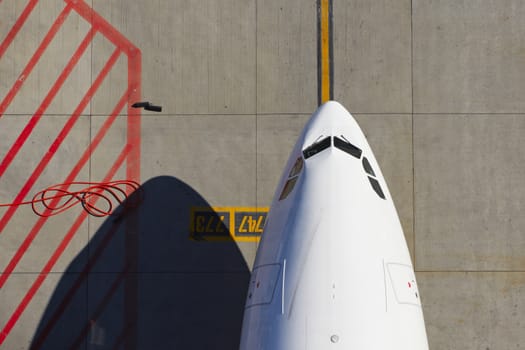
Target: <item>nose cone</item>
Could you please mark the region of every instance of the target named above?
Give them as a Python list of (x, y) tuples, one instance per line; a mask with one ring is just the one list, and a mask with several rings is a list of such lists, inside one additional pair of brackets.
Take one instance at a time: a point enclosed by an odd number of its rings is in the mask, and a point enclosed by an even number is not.
[(313, 115), (305, 127), (304, 132), (304, 141), (303, 146), (305, 147), (313, 143), (326, 136), (334, 136), (345, 135), (349, 137), (353, 137), (359, 139), (365, 139), (357, 123), (350, 113), (339, 103), (335, 101), (328, 101), (319, 107)]

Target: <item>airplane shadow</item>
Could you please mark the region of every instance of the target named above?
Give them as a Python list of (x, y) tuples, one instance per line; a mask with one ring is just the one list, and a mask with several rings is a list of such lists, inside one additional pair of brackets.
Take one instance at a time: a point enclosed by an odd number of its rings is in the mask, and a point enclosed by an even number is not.
[(128, 199), (129, 203), (140, 199), (140, 205), (135, 207), (124, 204), (117, 208), (114, 215), (107, 218), (85, 248), (76, 256), (60, 279), (50, 299), (30, 345), (32, 349), (238, 349), (245, 297), (250, 276), (248, 266), (234, 241), (207, 242), (189, 239), (190, 207), (210, 208), (206, 200), (188, 185), (174, 177), (160, 176), (149, 180)]

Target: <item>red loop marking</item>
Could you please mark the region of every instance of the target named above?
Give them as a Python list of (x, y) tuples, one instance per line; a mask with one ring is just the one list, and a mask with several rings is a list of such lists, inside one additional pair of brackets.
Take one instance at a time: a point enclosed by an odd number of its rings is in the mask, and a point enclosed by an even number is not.
[[(83, 208), (88, 214), (98, 217), (110, 216), (114, 207), (123, 204), (127, 207), (136, 207), (141, 198), (140, 194), (136, 200), (125, 201), (129, 198), (130, 193), (139, 190), (140, 186), (138, 182), (130, 180), (118, 180), (107, 182), (75, 182), (53, 185), (39, 192), (29, 201), (4, 204), (0, 204), (0, 207), (6, 207), (32, 204), (33, 211), (39, 216), (46, 217), (57, 215), (81, 203)], [(78, 190), (73, 191), (66, 189), (72, 186), (85, 186)]]

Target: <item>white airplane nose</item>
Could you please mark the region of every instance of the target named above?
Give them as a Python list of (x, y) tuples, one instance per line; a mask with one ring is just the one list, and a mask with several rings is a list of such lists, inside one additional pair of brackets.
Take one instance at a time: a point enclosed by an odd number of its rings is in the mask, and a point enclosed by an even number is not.
[(258, 249), (245, 310), (240, 348), (244, 350), (259, 349), (326, 349), (331, 348), (428, 350), (424, 322), (409, 254), (398, 217), (379, 166), (361, 129), (349, 112), (340, 103), (329, 101), (318, 108), (306, 125), (290, 156), (279, 183)]
[(348, 111), (339, 103), (335, 101), (328, 101), (319, 107), (307, 124), (304, 130), (302, 150), (304, 150), (313, 145), (333, 136), (342, 139), (346, 142), (356, 146), (360, 149), (367, 148), (368, 144), (364, 135), (356, 121)]
[(360, 127), (350, 113), (339, 103), (335, 101), (328, 101), (319, 107), (307, 124), (304, 130), (302, 149), (305, 159), (328, 148), (333, 145), (360, 160), (363, 150), (369, 148), (368, 143)]

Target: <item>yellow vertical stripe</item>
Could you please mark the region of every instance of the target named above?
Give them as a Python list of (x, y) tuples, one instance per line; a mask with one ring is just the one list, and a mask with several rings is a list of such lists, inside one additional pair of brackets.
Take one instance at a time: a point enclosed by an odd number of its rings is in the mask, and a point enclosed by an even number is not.
[(330, 98), (330, 56), (329, 49), (330, 51), (329, 40), (330, 31), (329, 28), (329, 0), (321, 0), (321, 10), (320, 8), (321, 19), (320, 24), (321, 22), (321, 103), (327, 102)]

